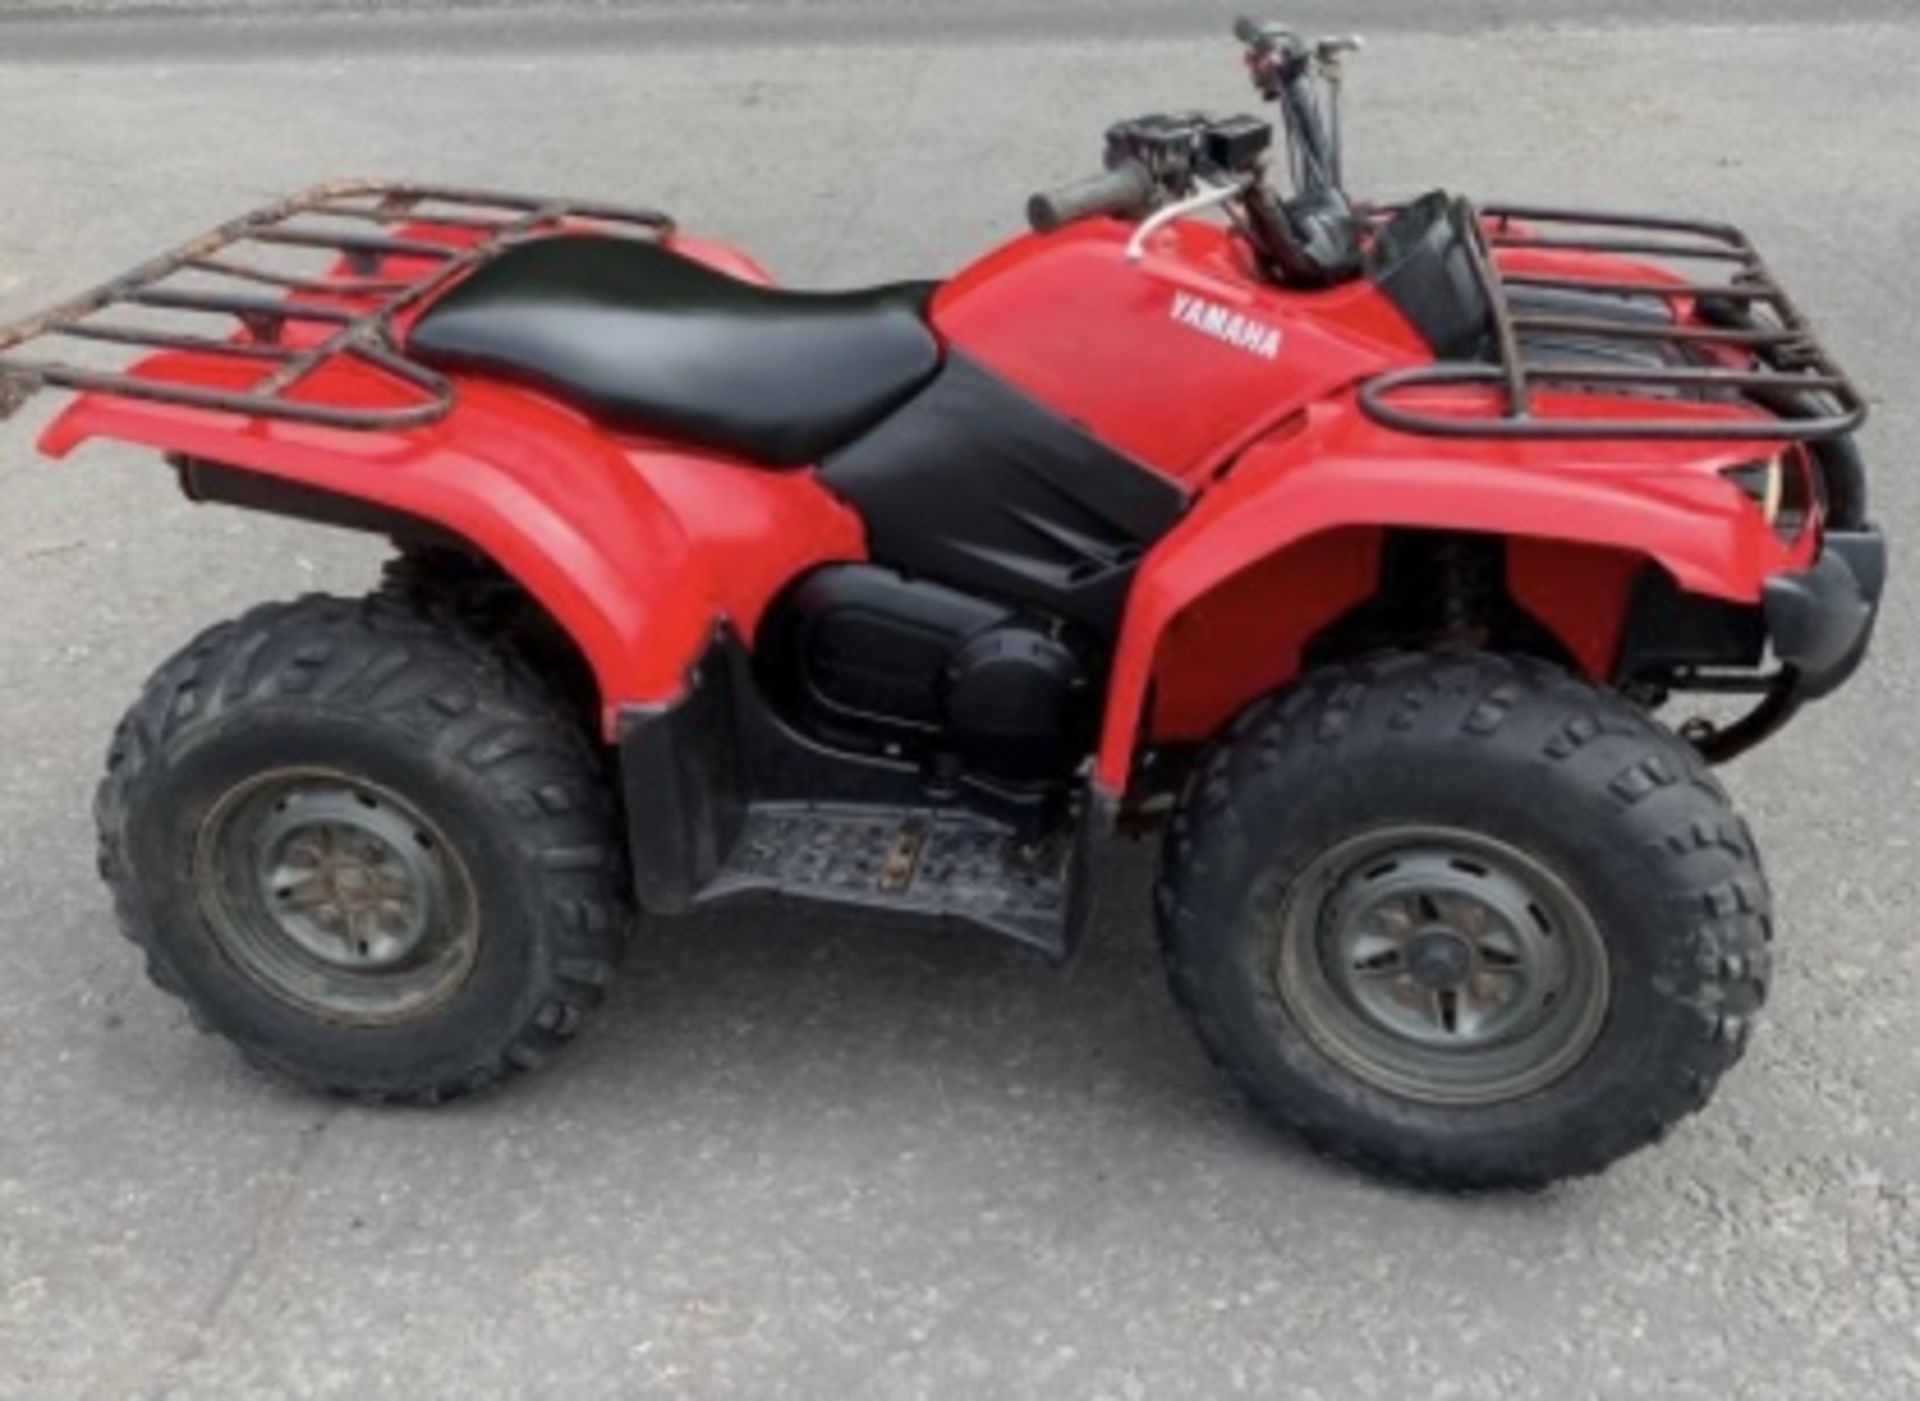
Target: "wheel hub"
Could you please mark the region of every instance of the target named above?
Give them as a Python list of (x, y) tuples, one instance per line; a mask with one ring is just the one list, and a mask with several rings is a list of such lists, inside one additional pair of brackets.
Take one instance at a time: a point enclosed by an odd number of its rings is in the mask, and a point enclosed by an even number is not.
[(1467, 979), (1473, 968), (1473, 951), (1465, 939), (1445, 928), (1432, 928), (1421, 932), (1408, 941), (1404, 956), (1409, 974), (1414, 982), (1427, 989), (1436, 990), (1458, 989)]
[(351, 796), (310, 789), (289, 793), (262, 827), (263, 859), (256, 862), (263, 898), (291, 939), (323, 962), (347, 969), (379, 969), (403, 964), (418, 951), (427, 934), (439, 892), (430, 853), (415, 842), (397, 811), (385, 806), (366, 807)]
[(476, 902), (466, 869), (431, 822), (398, 795), (337, 773), (291, 769), (262, 776), (224, 795), (202, 826), (195, 857), (197, 884), (210, 930), (237, 963), (277, 996), (338, 1020), (383, 1022), (414, 1015), (448, 996), (470, 970), (477, 950)]
[(1275, 966), (1276, 989), (1308, 1034), (1333, 1060), (1381, 1089), (1434, 1103), (1492, 1103), (1543, 1088), (1578, 1062), (1603, 1023), (1607, 1000), (1605, 950), (1590, 915), (1563, 881), (1534, 858), (1502, 842), (1457, 829), (1404, 828), (1358, 837), (1323, 854), (1295, 884), (1280, 921)]

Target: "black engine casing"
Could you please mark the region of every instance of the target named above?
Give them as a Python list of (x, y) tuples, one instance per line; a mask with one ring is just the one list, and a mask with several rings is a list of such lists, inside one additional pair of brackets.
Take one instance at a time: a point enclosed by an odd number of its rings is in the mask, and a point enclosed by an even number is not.
[(1059, 623), (871, 564), (826, 565), (807, 574), (778, 600), (760, 627), (755, 651), (757, 676), (771, 703), (796, 726), (826, 743), (867, 752), (891, 754), (1016, 784), (1044, 783), (1068, 778), (1090, 748), (1096, 716), (1088, 659), (1062, 638)]

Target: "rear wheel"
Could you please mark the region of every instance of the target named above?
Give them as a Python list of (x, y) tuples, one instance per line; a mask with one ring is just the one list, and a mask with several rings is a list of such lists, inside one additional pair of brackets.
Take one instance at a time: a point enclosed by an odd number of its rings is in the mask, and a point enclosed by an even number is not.
[(126, 933), (145, 950), (153, 980), (185, 1000), (199, 1023), (230, 1038), (251, 1060), (318, 1088), (365, 1097), (431, 1101), (486, 1087), (541, 1062), (567, 1040), (612, 974), (629, 921), (614, 817), (599, 759), (568, 709), (499, 648), (447, 619), (383, 596), (357, 603), (321, 597), (265, 607), (203, 635), (158, 672), (119, 729), (97, 805), (102, 867)]
[(1211, 1053), (1256, 1103), (1321, 1149), (1412, 1180), (1455, 1187), (1531, 1185), (1599, 1170), (1700, 1106), (1741, 1051), (1768, 976), (1768, 894), (1748, 832), (1690, 747), (1625, 704), (1544, 665), (1477, 654), (1400, 654), (1329, 668), (1250, 712), (1213, 749), (1183, 800), (1164, 854), (1158, 906), (1171, 978)]

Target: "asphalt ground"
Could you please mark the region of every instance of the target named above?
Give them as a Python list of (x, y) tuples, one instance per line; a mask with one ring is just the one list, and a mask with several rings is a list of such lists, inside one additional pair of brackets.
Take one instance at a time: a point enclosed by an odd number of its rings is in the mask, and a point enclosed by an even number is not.
[[(1164, 993), (1151, 938), (1144, 850), (1121, 873), (1085, 964), (1065, 979), (992, 945), (761, 916), (665, 925), (636, 953), (609, 1006), (561, 1063), (496, 1097), (427, 1114), (320, 1103), (254, 1075), (144, 982), (94, 876), (88, 801), (111, 725), (147, 671), (202, 625), (266, 597), (368, 587), (380, 552), (364, 540), (187, 504), (150, 456), (107, 446), (52, 467), (31, 452), (46, 395), (0, 431), (0, 1228), (0, 1395), (19, 1398), (276, 1396), (1117, 1397), (1895, 1397), (1920, 1394), (1920, 1070), (1914, 1058), (1917, 618), (1897, 572), (1873, 662), (1850, 687), (1727, 775), (1768, 856), (1780, 908), (1779, 978), (1751, 1053), (1704, 1116), (1604, 1177), (1532, 1196), (1460, 1200), (1406, 1193), (1317, 1162), (1227, 1099)], [(105, 20), (41, 15), (0, 20), (0, 321), (79, 288), (244, 207), (326, 176), (388, 174), (598, 194), (667, 206), (688, 226), (742, 243), (795, 284), (826, 286), (945, 271), (1016, 229), (1025, 193), (1092, 170), (1105, 123), (1140, 110), (1250, 102), (1215, 16), (1096, 4), (986, 19), (956, 7), (764, 7), (696, 14), (657, 4), (604, 12)], [(1385, 26), (1350, 78), (1353, 182), (1382, 195), (1444, 184), (1488, 196), (1695, 210), (1744, 222), (1877, 402), (1865, 441), (1898, 568), (1917, 523), (1914, 278), (1920, 265), (1920, 27), (1889, 6), (1571, 7), (1374, 7)]]

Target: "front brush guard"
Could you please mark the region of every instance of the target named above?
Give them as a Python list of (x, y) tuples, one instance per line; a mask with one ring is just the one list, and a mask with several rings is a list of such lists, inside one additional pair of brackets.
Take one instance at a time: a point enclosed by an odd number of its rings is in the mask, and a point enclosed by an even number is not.
[[(1694, 721), (1680, 731), (1711, 763), (1723, 763), (1748, 751), (1786, 726), (1804, 704), (1832, 693), (1858, 669), (1869, 647), (1885, 580), (1885, 542), (1878, 528), (1868, 523), (1859, 529), (1827, 532), (1821, 554), (1809, 569), (1774, 576), (1763, 587), (1762, 615), (1778, 668), (1765, 684), (1762, 699), (1742, 717), (1723, 726)], [(1725, 690), (1697, 677), (1688, 689)]]

